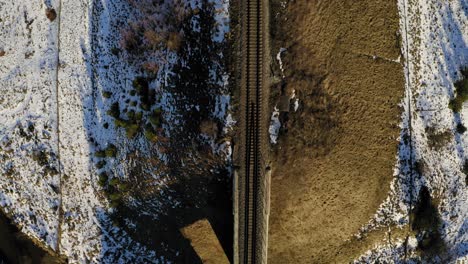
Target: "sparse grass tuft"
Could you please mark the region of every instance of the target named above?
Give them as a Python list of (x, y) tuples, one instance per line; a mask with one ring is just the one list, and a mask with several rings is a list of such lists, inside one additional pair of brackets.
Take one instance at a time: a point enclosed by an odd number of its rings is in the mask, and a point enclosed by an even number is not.
[(101, 169), (106, 165), (106, 161), (104, 160), (99, 161), (96, 165), (97, 169)]
[(99, 186), (103, 187), (107, 184), (108, 178), (108, 177), (107, 173), (103, 172), (105, 173), (101, 173), (99, 176), (98, 182)]
[(107, 157), (116, 157), (117, 151), (117, 147), (115, 145), (111, 144), (104, 150), (98, 151), (95, 154), (96, 157), (104, 158)]
[(464, 102), (468, 99), (468, 68), (466, 68), (462, 70), (462, 75), (463, 75), (462, 79), (458, 81), (454, 84), (456, 89), (456, 97), (449, 102), (449, 108), (453, 110), (456, 113), (460, 112)]
[(145, 128), (145, 130), (144, 134), (147, 140), (153, 142), (157, 142), (158, 138), (158, 137), (152, 126), (148, 124)]
[(442, 148), (447, 145), (452, 138), (452, 132), (448, 130), (443, 132), (439, 132), (437, 131), (433, 128), (429, 128), (425, 130), (427, 134), (429, 147), (433, 149), (438, 150)]
[(103, 97), (106, 98), (110, 98), (112, 95), (112, 93), (108, 91), (104, 91), (103, 93)]

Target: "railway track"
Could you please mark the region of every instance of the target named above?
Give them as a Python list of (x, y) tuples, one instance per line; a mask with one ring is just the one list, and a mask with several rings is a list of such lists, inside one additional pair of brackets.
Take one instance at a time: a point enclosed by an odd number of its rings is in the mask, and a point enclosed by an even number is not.
[(244, 178), (243, 185), (244, 203), (243, 235), (241, 239), (243, 242), (243, 247), (240, 255), (239, 262), (244, 264), (257, 263), (262, 263), (262, 246), (262, 236), (261, 223), (263, 222), (262, 205), (261, 188), (263, 168), (262, 163), (262, 121), (263, 69), (263, 0), (246, 0), (244, 3), (245, 20), (244, 29), (244, 38), (245, 48), (243, 52), (244, 60), (244, 73), (242, 87), (244, 89), (245, 125), (244, 129), (245, 133), (245, 147), (243, 172)]

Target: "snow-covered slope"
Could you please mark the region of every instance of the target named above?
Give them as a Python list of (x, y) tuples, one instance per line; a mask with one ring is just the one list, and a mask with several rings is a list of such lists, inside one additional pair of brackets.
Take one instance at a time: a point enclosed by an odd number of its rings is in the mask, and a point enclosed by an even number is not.
[(24, 232), (45, 242), (49, 246), (55, 249), (57, 241), (59, 197), (59, 180), (57, 156), (57, 106), (56, 75), (57, 49), (57, 24), (49, 21), (45, 15), (46, 6), (42, 3), (31, 1), (0, 1), (0, 49), (5, 53), (0, 60), (0, 202), (3, 208), (16, 222), (21, 224)]
[[(406, 96), (403, 103), (404, 110), (398, 160), (391, 194), (379, 211), (376, 217), (366, 229), (374, 225), (391, 224), (403, 225), (408, 224), (409, 214), (416, 206), (420, 192), (424, 188), (428, 189), (439, 210), (441, 223), (439, 229), (446, 250), (438, 256), (433, 256), (422, 261), (432, 261), (436, 263), (454, 263), (458, 260), (468, 260), (468, 195), (466, 181), (466, 176), (463, 172), (463, 167), (467, 159), (468, 143), (468, 133), (458, 133), (456, 127), (460, 122), (466, 126), (468, 122), (468, 105), (465, 104), (460, 114), (454, 112), (448, 107), (450, 99), (454, 98), (456, 91), (453, 83), (462, 78), (461, 70), (468, 65), (468, 0), (399, 0), (401, 34), (402, 38), (402, 52), (405, 58)], [(417, 242), (415, 237), (409, 237), (409, 242), (397, 241), (378, 247), (361, 258), (359, 262), (367, 262), (376, 260), (394, 262), (417, 261), (416, 250)], [(409, 256), (403, 249), (406, 245)]]
[[(35, 237), (46, 245), (68, 257), (72, 263), (167, 263), (164, 257), (131, 239), (126, 232), (112, 223), (111, 216), (113, 212), (98, 182), (98, 175), (103, 171), (96, 168), (95, 152), (115, 143), (119, 150), (117, 156), (106, 159), (105, 169), (112, 171), (114, 176), (125, 179), (131, 175), (126, 166), (128, 154), (136, 150), (144, 155), (152, 155), (148, 141), (141, 136), (129, 141), (123, 130), (115, 127), (113, 119), (107, 113), (113, 102), (118, 101), (124, 104), (123, 91), (133, 90), (132, 83), (135, 77), (142, 74), (125, 55), (115, 53), (119, 48), (120, 32), (134, 16), (135, 12), (127, 0), (91, 0), (87, 1), (53, 0), (44, 2), (0, 0), (0, 50), (6, 51), (0, 60), (0, 205), (28, 235)], [(228, 0), (213, 1), (218, 28), (213, 31), (213, 41), (223, 43), (225, 34), (229, 29)], [(224, 80), (217, 84), (223, 87), (212, 115), (222, 120), (226, 118), (226, 125), (233, 125), (229, 113), (229, 96), (227, 88), (227, 76), (212, 76), (216, 80)], [(176, 126), (178, 122), (171, 93), (161, 90), (161, 98), (158, 106), (163, 109), (166, 118)], [(162, 87), (171, 74), (171, 65), (177, 61), (177, 54), (167, 52), (164, 63), (153, 86)], [(167, 188), (166, 179), (163, 174), (154, 173), (150, 175), (156, 183), (155, 189)], [(46, 16), (46, 8), (55, 8), (58, 17), (51, 22)], [(221, 146), (213, 146), (229, 153), (229, 141)], [(223, 72), (219, 65), (213, 65), (213, 75)], [(162, 153), (156, 153), (157, 159), (164, 164), (166, 156)], [(153, 210), (159, 209), (159, 201), (151, 200)], [(163, 198), (168, 203), (173, 202), (169, 194)], [(187, 5), (197, 6), (197, 1), (187, 1)]]

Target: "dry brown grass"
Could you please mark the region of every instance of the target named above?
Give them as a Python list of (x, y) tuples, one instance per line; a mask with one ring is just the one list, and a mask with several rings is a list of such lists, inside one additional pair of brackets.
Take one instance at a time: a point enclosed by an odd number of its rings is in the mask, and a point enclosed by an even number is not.
[(400, 51), (398, 45), (398, 18), (396, 2), (379, 0), (339, 1), (322, 0), (318, 1), (292, 1), (289, 5), (285, 16), (279, 16), (274, 39), (275, 52), (281, 47), (289, 48), (284, 57), (288, 90), (295, 89), (301, 101), (301, 111), (289, 114), (289, 131), (281, 140), (275, 151), (272, 187), (269, 245), (269, 263), (331, 263), (347, 261), (364, 248), (356, 245), (351, 251), (342, 249), (350, 247), (348, 240), (357, 233), (360, 227), (368, 222), (388, 193), (394, 167), (401, 112), (397, 106), (403, 96), (404, 78), (401, 64), (391, 61), (397, 59)]

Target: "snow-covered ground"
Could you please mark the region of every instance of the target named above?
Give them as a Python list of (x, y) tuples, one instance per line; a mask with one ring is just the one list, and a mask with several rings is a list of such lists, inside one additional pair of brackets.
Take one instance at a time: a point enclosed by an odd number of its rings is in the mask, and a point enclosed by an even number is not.
[[(426, 187), (430, 192), (433, 199), (437, 200), (441, 221), (440, 232), (447, 251), (443, 256), (430, 260), (436, 263), (455, 263), (462, 260), (468, 261), (468, 194), (463, 167), (467, 158), (468, 144), (468, 133), (460, 134), (455, 130), (458, 123), (468, 124), (468, 105), (466, 105), (458, 115), (448, 108), (449, 102), (456, 94), (454, 83), (461, 78), (461, 70), (468, 65), (468, 0), (399, 0), (400, 20), (402, 39), (402, 52), (405, 58), (406, 90), (405, 98), (402, 104), (404, 108), (399, 153), (390, 195), (369, 225), (362, 229), (367, 230), (380, 225), (396, 224), (402, 226), (408, 224), (408, 212), (414, 207), (422, 187)], [(392, 263), (402, 263), (411, 259), (417, 264), (419, 257), (415, 255), (417, 242), (415, 237), (410, 237), (407, 249), (409, 254), (405, 259), (404, 242), (384, 243), (360, 258), (358, 262), (367, 263), (377, 260)], [(434, 142), (434, 138), (439, 138), (441, 142)], [(443, 141), (441, 135), (446, 135)]]
[[(0, 1), (0, 49), (6, 53), (0, 59), (0, 203), (5, 211), (18, 223), (22, 226), (24, 232), (43, 241), (52, 248), (56, 248), (58, 227), (59, 183), (58, 164), (56, 158), (58, 146), (57, 135), (57, 97), (56, 88), (57, 24), (49, 21), (45, 15), (46, 5), (31, 1)], [(44, 163), (50, 164), (49, 168), (44, 167)]]
[[(53, 0), (44, 2), (0, 0), (0, 49), (6, 52), (0, 59), (0, 174), (0, 205), (28, 235), (35, 237), (46, 245), (67, 256), (72, 263), (166, 263), (164, 257), (134, 241), (121, 229), (113, 225), (111, 219), (112, 210), (97, 182), (100, 171), (96, 170), (94, 152), (114, 143), (119, 149), (117, 156), (107, 160), (106, 168), (114, 172), (117, 177), (125, 178), (129, 176), (125, 166), (127, 154), (136, 150), (149, 154), (149, 144), (142, 136), (129, 143), (124, 131), (115, 128), (113, 119), (105, 113), (115, 101), (125, 102), (121, 91), (132, 89), (132, 82), (140, 71), (130, 64), (124, 55), (116, 55), (115, 50), (119, 44), (121, 28), (133, 17), (131, 7), (126, 0), (79, 1), (63, 0)], [(212, 35), (215, 42), (223, 42), (225, 33), (229, 30), (229, 0), (215, 0), (217, 28)], [(226, 128), (235, 124), (229, 113), (228, 75), (218, 76), (225, 92), (219, 96), (218, 103), (213, 115), (225, 122)], [(163, 109), (167, 119), (177, 125), (171, 93), (163, 92), (158, 106)], [(170, 51), (154, 85), (160, 87), (159, 82), (165, 82), (171, 73), (171, 65), (178, 57)], [(59, 15), (52, 22), (45, 16), (47, 7), (54, 7)], [(166, 186), (164, 175), (155, 175), (159, 185)], [(230, 155), (230, 145), (227, 141), (220, 149)], [(157, 155), (164, 163), (164, 154)], [(110, 92), (110, 96), (103, 96), (103, 92)], [(186, 1), (193, 5), (197, 1)]]

